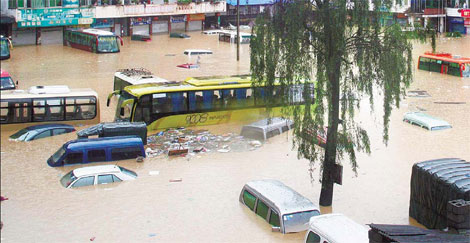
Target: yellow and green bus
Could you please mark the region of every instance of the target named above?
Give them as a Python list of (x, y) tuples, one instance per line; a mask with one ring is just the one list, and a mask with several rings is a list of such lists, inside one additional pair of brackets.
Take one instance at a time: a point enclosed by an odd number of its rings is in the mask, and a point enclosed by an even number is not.
[[(253, 121), (267, 116), (266, 106), (268, 89), (263, 87), (253, 88), (250, 75), (240, 76), (212, 77), (188, 78), (184, 82), (172, 84), (150, 84), (131, 85), (113, 93), (108, 98), (108, 102), (114, 94), (119, 94), (115, 118), (116, 121), (142, 121), (146, 123), (149, 131), (155, 131), (175, 127), (186, 127), (204, 125), (212, 125), (221, 123), (242, 121), (244, 122)], [(286, 92), (280, 85), (271, 90), (272, 94), (271, 115), (277, 116), (281, 115), (280, 101)], [(288, 88), (291, 104), (299, 104), (303, 102), (302, 93), (302, 86)]]

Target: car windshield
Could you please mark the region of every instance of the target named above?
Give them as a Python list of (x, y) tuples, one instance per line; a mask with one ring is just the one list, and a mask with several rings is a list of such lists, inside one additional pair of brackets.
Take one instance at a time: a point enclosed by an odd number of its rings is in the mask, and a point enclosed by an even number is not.
[(52, 159), (55, 163), (56, 162), (62, 157), (65, 152), (64, 146), (63, 148), (62, 146), (59, 150), (52, 155)]
[(309, 221), (312, 216), (315, 216), (320, 215), (319, 211), (315, 210), (311, 210), (313, 211), (308, 211), (295, 213), (291, 214), (287, 214), (283, 216), (283, 220), (284, 228), (286, 233), (291, 232), (297, 232), (307, 230), (308, 228)]
[(76, 178), (73, 173), (73, 170), (71, 171), (62, 177), (60, 181), (63, 186), (67, 188)]
[(134, 172), (125, 168), (119, 166), (119, 167), (123, 173), (133, 177), (137, 177), (137, 174)]
[(1, 83), (0, 87), (2, 90), (5, 89), (14, 89), (15, 87), (14, 81), (10, 78), (12, 77), (1, 77)]
[(119, 47), (117, 42), (117, 38), (114, 36), (101, 36), (103, 37), (98, 37), (98, 51), (101, 52), (115, 52), (119, 51)]
[(30, 130), (27, 128), (23, 129), (22, 129), (16, 133), (10, 136), (11, 139), (14, 139), (20, 141), (27, 141), (29, 137), (30, 138), (32, 137), (38, 132), (32, 131), (34, 130)]

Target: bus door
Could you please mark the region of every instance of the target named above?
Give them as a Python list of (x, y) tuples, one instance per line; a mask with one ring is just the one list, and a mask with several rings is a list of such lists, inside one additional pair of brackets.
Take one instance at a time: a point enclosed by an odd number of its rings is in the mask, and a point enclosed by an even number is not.
[(441, 73), (443, 74), (447, 74), (448, 72), (449, 63), (445, 62), (443, 62), (441, 68)]

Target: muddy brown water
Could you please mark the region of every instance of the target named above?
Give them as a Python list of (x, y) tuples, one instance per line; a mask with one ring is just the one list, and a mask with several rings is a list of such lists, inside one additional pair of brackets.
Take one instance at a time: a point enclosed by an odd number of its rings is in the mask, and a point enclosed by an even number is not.
[[(308, 161), (298, 159), (291, 145), (290, 134), (284, 134), (273, 138), (256, 151), (202, 154), (187, 158), (169, 159), (163, 156), (147, 159), (142, 164), (129, 160), (116, 163), (139, 173), (135, 181), (72, 190), (63, 188), (59, 182), (60, 177), (75, 167), (53, 168), (46, 164), (47, 158), (65, 142), (75, 138), (74, 133), (23, 143), (8, 141), (9, 131), (1, 134), (1, 194), (10, 199), (1, 203), (1, 219), (5, 224), (0, 236), (3, 242), (86, 242), (93, 240), (99, 242), (301, 242), (305, 232), (285, 235), (272, 232), (268, 224), (238, 202), (241, 187), (249, 180), (265, 178), (279, 179), (317, 204), (319, 199), (318, 166), (312, 184), (308, 171)], [(367, 102), (363, 103), (357, 118), (369, 132), (372, 146), (372, 155), (358, 154), (358, 177), (351, 171), (348, 161), (343, 161), (344, 169), (343, 186), (335, 185), (333, 207), (322, 208), (323, 212), (343, 213), (361, 224), (375, 223), (416, 224), (408, 215), (411, 168), (415, 162), (446, 157), (455, 157), (470, 160), (470, 80), (423, 71), (416, 71), (415, 80), (408, 90), (425, 90), (432, 96), (427, 98), (405, 97), (400, 108), (392, 112), (390, 127), (390, 140), (387, 147), (382, 142), (382, 115), (380, 102), (375, 103), (376, 113), (370, 114)], [(169, 38), (165, 35), (156, 35), (151, 42), (136, 42), (126, 38), (120, 54), (95, 54), (59, 45), (14, 47), (11, 59), (1, 62), (2, 69), (9, 71), (13, 78), (20, 81), (20, 89), (34, 85), (54, 85), (65, 84), (76, 88), (91, 87), (99, 93), (102, 121), (113, 120), (114, 109), (106, 106), (106, 96), (112, 89), (113, 73), (120, 68), (145, 67), (158, 76), (171, 80), (180, 80), (192, 76), (244, 74), (249, 72), (249, 50), (247, 45), (241, 45), (240, 63), (236, 61), (236, 45), (219, 42), (216, 36), (206, 36), (194, 31), (190, 40)], [(442, 118), (452, 124), (452, 129), (431, 132), (401, 121), (405, 112), (425, 109), (428, 114)], [(459, 39), (440, 38), (437, 44), (438, 50), (470, 57), (470, 36)], [(211, 49), (215, 54), (201, 57), (201, 67), (196, 70), (178, 69), (176, 65), (188, 62), (196, 62), (196, 58), (183, 55), (184, 49)], [(215, 134), (240, 131), (240, 124), (205, 127)], [(419, 54), (430, 49), (430, 44), (415, 43), (415, 65)], [(464, 104), (437, 104), (433, 102), (464, 102)], [(149, 175), (150, 171), (159, 171), (159, 175)], [(182, 182), (169, 182), (181, 178)]]

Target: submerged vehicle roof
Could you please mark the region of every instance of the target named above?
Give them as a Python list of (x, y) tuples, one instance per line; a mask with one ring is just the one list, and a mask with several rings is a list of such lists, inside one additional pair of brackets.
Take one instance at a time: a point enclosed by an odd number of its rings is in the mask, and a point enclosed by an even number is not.
[(329, 240), (327, 241), (331, 243), (360, 242), (369, 242), (368, 234), (368, 230), (365, 225), (359, 224), (347, 217), (342, 214), (324, 214), (310, 218), (309, 224), (311, 229), (314, 229), (314, 231), (321, 234)]
[(424, 54), (419, 57), (424, 57), (432, 59), (436, 59), (445, 61), (449, 62), (460, 63), (458, 64), (466, 63), (470, 63), (470, 58), (464, 57), (462, 57), (458, 55), (453, 55), (449, 53), (439, 53), (425, 52)]
[(98, 97), (98, 94), (93, 90), (89, 88), (74, 89), (70, 89), (65, 85), (57, 85), (55, 86), (34, 86), (30, 87), (27, 91), (23, 90), (12, 90), (2, 91), (1, 96), (2, 99), (19, 98), (32, 98), (45, 97), (43, 98), (52, 97), (56, 97), (60, 96), (67, 97), (71, 97), (79, 95), (82, 96), (88, 96), (86, 95)]
[(404, 115), (404, 120), (406, 120), (412, 123), (414, 123), (427, 128), (429, 130), (437, 130), (442, 129), (451, 128), (451, 125), (447, 122), (443, 120), (429, 115), (421, 112), (409, 112)]
[(143, 145), (142, 139), (137, 136), (117, 136), (113, 137), (103, 137), (99, 138), (81, 139), (72, 140), (67, 142), (63, 145), (64, 149), (66, 147), (71, 150), (80, 150), (86, 148), (96, 148), (106, 146), (104, 147), (109, 147), (129, 145)]
[(139, 97), (143, 95), (156, 93), (161, 92), (191, 91), (209, 90), (220, 89), (223, 84), (223, 88), (248, 88), (252, 86), (251, 78), (244, 76), (228, 76), (222, 77), (211, 77), (189, 78), (185, 80), (185, 82), (178, 83), (162, 84), (148, 84), (132, 85), (124, 87), (124, 90), (132, 95)]
[(268, 118), (257, 121), (247, 125), (244, 125), (243, 128), (247, 127), (251, 127), (269, 131), (275, 129), (288, 125), (289, 126), (293, 124), (294, 123), (292, 120), (286, 119), (279, 117), (274, 117), (270, 119)]
[(100, 165), (96, 166), (90, 166), (79, 168), (73, 170), (73, 174), (77, 177), (94, 174), (109, 173), (116, 173), (121, 171), (121, 169), (116, 165)]
[(299, 212), (310, 211), (315, 210), (319, 211), (318, 207), (316, 206), (308, 199), (292, 189), (281, 182), (277, 180), (269, 179), (265, 179), (263, 180), (256, 180), (248, 182), (244, 185), (253, 190), (258, 192), (277, 207), (282, 215)]

